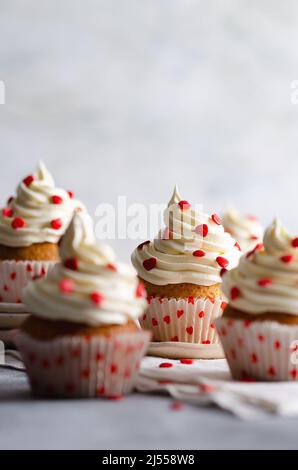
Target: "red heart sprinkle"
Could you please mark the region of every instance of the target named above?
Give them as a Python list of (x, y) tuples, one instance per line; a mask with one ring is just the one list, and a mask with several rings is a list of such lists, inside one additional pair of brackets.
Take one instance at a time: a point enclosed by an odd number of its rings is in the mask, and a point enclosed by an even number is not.
[(67, 192), (70, 198), (72, 199), (74, 197), (74, 193), (73, 192), (68, 190)]
[(250, 320), (244, 320), (244, 326), (245, 328), (249, 328), (251, 325), (252, 321)]
[(263, 338), (265, 337), (261, 334), (258, 335), (258, 340), (261, 342), (263, 342), (265, 338)]
[(291, 243), (292, 245), (292, 247), (297, 248), (298, 246), (298, 237), (294, 237), (296, 238), (293, 238)]
[(154, 317), (152, 320), (152, 325), (154, 326), (158, 326), (158, 322)]
[(289, 254), (290, 255), (284, 255), (280, 257), (280, 260), (285, 263), (289, 263), (293, 261), (294, 260), (294, 256)]
[(117, 365), (115, 364), (111, 364), (111, 373), (113, 374), (117, 373), (118, 369)]
[(57, 195), (53, 195), (52, 198), (52, 203), (55, 204), (62, 204), (63, 202), (63, 201), (62, 197), (61, 197)]
[(296, 369), (292, 369), (290, 372), (291, 377), (295, 380), (296, 379), (298, 375), (298, 371)]
[(112, 271), (117, 272), (117, 267), (116, 265), (112, 263), (109, 263), (106, 265), (107, 269), (108, 269)]
[(241, 247), (238, 242), (235, 242), (234, 247), (238, 248), (239, 251), (242, 251)]
[(221, 309), (224, 310), (227, 306), (228, 305), (227, 302), (223, 301), (222, 301), (221, 305)]
[(174, 342), (178, 342), (179, 341), (178, 336), (175, 336), (171, 338), (171, 341)]
[(179, 201), (178, 206), (179, 206), (181, 210), (186, 210), (190, 209), (191, 206), (189, 202), (185, 200), (181, 200), (183, 201)]
[(199, 318), (203, 318), (205, 314), (204, 315), (204, 311), (200, 311), (198, 314)]
[(184, 312), (184, 310), (177, 310), (177, 318), (181, 318), (179, 317), (183, 316)]
[(181, 364), (185, 364), (189, 365), (193, 364), (194, 361), (192, 359), (182, 358), (181, 360), (180, 358), (180, 362)]
[(4, 208), (3, 207), (2, 214), (5, 217), (12, 217), (13, 213), (13, 212), (12, 208), (8, 207)]
[(11, 280), (15, 280), (17, 275), (16, 272), (12, 272), (10, 275)]
[(42, 267), (41, 272), (41, 276), (45, 276), (46, 275), (46, 271), (44, 267)]
[(195, 305), (194, 304), (194, 297), (193, 296), (189, 296), (188, 299), (188, 303)]
[(221, 256), (218, 256), (216, 259), (217, 263), (223, 268), (225, 268), (229, 265), (229, 261), (225, 258)]
[(215, 329), (215, 324), (214, 323), (210, 323), (210, 328)]
[(222, 278), (227, 271), (229, 271), (225, 268), (222, 268), (220, 271), (220, 275)]
[(168, 362), (164, 362), (159, 364), (159, 368), (169, 368), (173, 367), (173, 364)]
[(202, 250), (197, 250), (193, 252), (193, 256), (198, 257), (204, 257), (206, 254), (206, 252)]
[(163, 321), (167, 324), (170, 324), (171, 320), (170, 316), (168, 315), (167, 315), (163, 317)]
[(104, 359), (104, 355), (100, 353), (97, 353), (95, 357), (96, 361), (99, 362)]
[(95, 291), (91, 293), (90, 296), (91, 301), (98, 306), (103, 302), (104, 298), (104, 296), (100, 293), (96, 291)]
[(150, 240), (146, 240), (148, 241), (145, 241), (138, 245), (137, 249), (140, 251), (144, 248), (143, 247), (150, 244)]
[(30, 184), (34, 181), (34, 176), (30, 175), (28, 176), (27, 177), (23, 179), (23, 182), (27, 187), (31, 185)]
[(224, 326), (223, 328), (222, 326), (221, 331), (222, 336), (226, 336), (227, 335), (227, 331)]
[(202, 344), (206, 344), (204, 345), (209, 344), (210, 344), (210, 340), (204, 340), (203, 339)]
[(62, 220), (58, 218), (59, 219), (55, 219), (51, 221), (51, 227), (56, 230), (59, 230), (62, 226)]
[(265, 287), (272, 284), (272, 279), (268, 278), (263, 278), (259, 280), (258, 281), (258, 285), (262, 287)]
[(143, 283), (141, 282), (139, 282), (137, 287), (136, 290), (136, 296), (137, 298), (141, 298), (146, 296), (146, 291)]
[(12, 228), (16, 230), (22, 228), (24, 228), (26, 225), (26, 223), (24, 219), (17, 217), (13, 219), (11, 224)]
[(195, 231), (198, 235), (203, 237), (204, 238), (208, 235), (208, 231), (209, 231), (207, 224), (200, 224), (202, 225), (198, 225), (195, 229)]
[(147, 317), (147, 314), (143, 314), (142, 320), (145, 321)]
[(66, 279), (62, 279), (59, 283), (59, 288), (61, 293), (65, 294), (69, 294), (73, 292), (74, 290), (74, 282), (70, 279), (64, 278)]
[(193, 333), (193, 328), (194, 327), (190, 326), (186, 328), (186, 332), (190, 335), (194, 334)]
[(275, 349), (278, 349), (276, 350), (280, 349), (281, 345), (280, 341), (276, 340), (278, 341), (275, 341), (274, 345)]
[(234, 300), (238, 298), (241, 294), (240, 289), (237, 287), (235, 286), (231, 288), (230, 295), (232, 300)]
[(222, 223), (221, 219), (220, 218), (217, 214), (212, 214), (211, 217), (214, 223), (218, 225), (221, 225)]
[(155, 268), (157, 263), (157, 259), (153, 257), (150, 258), (143, 261), (143, 267), (148, 271), (149, 271)]
[(74, 257), (73, 258), (69, 258), (64, 261), (64, 266), (68, 269), (75, 271), (77, 271), (79, 267), (79, 263), (78, 258)]

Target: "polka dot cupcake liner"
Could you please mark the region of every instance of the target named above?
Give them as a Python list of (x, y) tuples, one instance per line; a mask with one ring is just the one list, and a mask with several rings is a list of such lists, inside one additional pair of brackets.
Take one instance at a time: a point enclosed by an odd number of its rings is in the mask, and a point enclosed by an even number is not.
[(215, 301), (204, 298), (172, 299), (174, 298), (156, 298), (148, 299), (149, 304), (146, 311), (139, 321), (143, 329), (152, 330), (153, 341), (164, 342), (172, 341), (173, 342), (183, 342), (207, 345), (219, 343), (219, 338), (215, 326), (215, 320), (222, 315), (226, 303), (223, 297), (218, 297)]
[(218, 331), (231, 372), (234, 378), (239, 380), (250, 379), (265, 381), (289, 381), (298, 380), (298, 326), (283, 325), (272, 321), (263, 321), (236, 320), (229, 318), (221, 318), (216, 321), (216, 327)]
[(23, 261), (5, 260), (0, 262), (0, 302), (19, 303), (22, 301), (22, 290), (27, 286), (29, 282), (38, 278), (46, 276), (49, 271), (55, 264), (55, 262), (31, 261)]
[(15, 338), (15, 342), (20, 352), (25, 365), (32, 391), (36, 395), (40, 396), (73, 398), (77, 397), (86, 398), (102, 397), (117, 398), (132, 391), (136, 380), (141, 360), (146, 352), (151, 334), (142, 330), (132, 333), (125, 333), (110, 337), (101, 336), (81, 337), (64, 337), (49, 341), (42, 341), (33, 339), (25, 333), (19, 332)]

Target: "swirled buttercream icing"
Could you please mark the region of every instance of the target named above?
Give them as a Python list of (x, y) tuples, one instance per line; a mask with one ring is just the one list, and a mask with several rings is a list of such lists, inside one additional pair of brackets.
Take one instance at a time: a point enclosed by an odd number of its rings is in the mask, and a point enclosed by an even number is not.
[(12, 247), (22, 247), (29, 246), (36, 243), (57, 243), (65, 231), (73, 215), (75, 209), (79, 208), (84, 210), (84, 206), (78, 201), (73, 198), (71, 193), (63, 189), (56, 188), (52, 175), (48, 171), (43, 163), (40, 162), (34, 174), (28, 176), (18, 185), (17, 189), (16, 196), (9, 199), (7, 206), (0, 211), (0, 244)]
[(245, 253), (253, 249), (255, 245), (262, 242), (263, 234), (263, 228), (256, 218), (256, 217), (249, 215), (242, 215), (236, 210), (232, 208), (227, 210), (223, 216), (223, 225), (226, 231), (230, 233), (235, 239), (239, 244), (244, 253)]
[(205, 286), (210, 286), (221, 282), (221, 275), (223, 270), (230, 269), (236, 266), (241, 254), (237, 245), (231, 235), (225, 232), (218, 214), (206, 215), (199, 207), (197, 210), (186, 201), (182, 199), (176, 187), (164, 215), (165, 229), (162, 229), (154, 240), (145, 242), (138, 246), (132, 254), (132, 263), (138, 272), (139, 277), (155, 285), (161, 285), (185, 283), (190, 283)]
[(269, 312), (277, 312), (298, 315), (298, 237), (294, 238), (289, 235), (278, 219), (275, 219), (266, 231), (264, 237), (264, 245), (258, 245), (253, 251), (242, 257), (238, 267), (230, 271), (224, 275), (222, 289), (228, 298), (230, 303), (235, 308), (253, 314), (259, 314)]
[(56, 265), (46, 278), (32, 282), (23, 292), (23, 300), (29, 311), (38, 316), (51, 320), (61, 320), (94, 326), (120, 324), (125, 324), (130, 320), (135, 320), (142, 314), (146, 307), (144, 286), (139, 282), (132, 267), (119, 263), (115, 263), (115, 256), (113, 250), (108, 246), (97, 242), (94, 236), (92, 220), (86, 212), (77, 212), (73, 218), (62, 240), (60, 247), (61, 262)]

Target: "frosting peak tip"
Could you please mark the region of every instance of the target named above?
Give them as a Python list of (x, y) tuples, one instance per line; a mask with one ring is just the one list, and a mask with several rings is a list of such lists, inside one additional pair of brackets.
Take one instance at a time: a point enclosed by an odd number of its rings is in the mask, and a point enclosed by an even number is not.
[(169, 202), (168, 206), (171, 206), (172, 204), (176, 204), (183, 199), (182, 198), (180, 195), (177, 184), (175, 184), (172, 196)]

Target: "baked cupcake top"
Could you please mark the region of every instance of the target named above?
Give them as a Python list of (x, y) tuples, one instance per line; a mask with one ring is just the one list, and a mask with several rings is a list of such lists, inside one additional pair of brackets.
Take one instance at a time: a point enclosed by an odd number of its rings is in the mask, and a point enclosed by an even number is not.
[(115, 256), (113, 250), (107, 245), (97, 243), (93, 231), (93, 225), (90, 216), (85, 212), (78, 212), (74, 216), (60, 244), (61, 263), (57, 264), (46, 278), (32, 282), (23, 292), (23, 300), (29, 311), (37, 316), (51, 320), (61, 320), (93, 326), (121, 324), (125, 324), (130, 320), (136, 320), (143, 312), (146, 306), (144, 286), (138, 281), (135, 271), (130, 266), (123, 264), (115, 264)]
[(244, 215), (240, 214), (236, 209), (231, 208), (227, 210), (223, 216), (223, 225), (226, 231), (230, 233), (237, 241), (242, 249), (245, 253), (253, 249), (255, 245), (262, 242), (263, 234), (263, 228), (255, 216), (248, 215)]
[(21, 181), (17, 188), (16, 197), (12, 197), (7, 201), (7, 206), (0, 211), (0, 244), (11, 247), (25, 247), (37, 243), (57, 243), (65, 231), (73, 215), (74, 210), (79, 207), (83, 208), (82, 204), (73, 198), (72, 193), (62, 189), (56, 188), (52, 175), (48, 171), (43, 163), (40, 162), (34, 174), (28, 176)]
[(236, 266), (241, 254), (237, 244), (230, 234), (225, 232), (220, 219), (217, 214), (208, 215), (200, 211), (196, 211), (189, 203), (181, 198), (176, 186), (173, 195), (164, 213), (165, 229), (161, 230), (154, 241), (147, 241), (139, 245), (132, 254), (132, 263), (138, 272), (139, 276), (146, 281), (156, 285), (187, 283), (205, 286), (210, 286), (221, 282), (221, 275), (223, 270), (230, 269)]
[(264, 245), (260, 244), (255, 247), (253, 251), (242, 257), (238, 267), (232, 270), (224, 275), (222, 288), (224, 293), (228, 298), (231, 306), (239, 310), (254, 314), (273, 312), (285, 313), (298, 315), (298, 238), (291, 237), (286, 231), (279, 220), (275, 219), (266, 231), (264, 237)]

